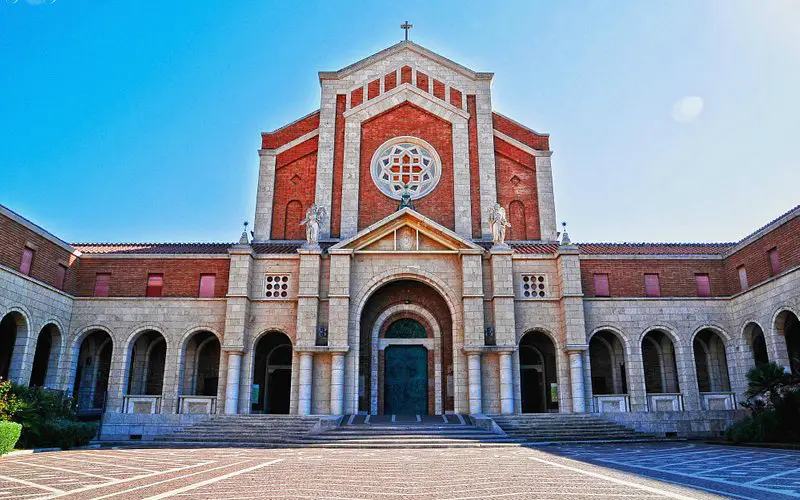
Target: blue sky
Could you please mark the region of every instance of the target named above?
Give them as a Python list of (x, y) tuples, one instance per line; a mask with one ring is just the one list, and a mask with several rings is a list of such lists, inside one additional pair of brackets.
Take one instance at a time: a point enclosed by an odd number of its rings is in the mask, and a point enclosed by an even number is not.
[(729, 241), (738, 239), (799, 203), (800, 65), (800, 3), (793, 0), (737, 1), (733, 0), (454, 2), (295, 2), (0, 0), (0, 202), (69, 241), (231, 241), (238, 238), (242, 220), (253, 218), (261, 130), (269, 131), (319, 108), (318, 70), (335, 70), (400, 41), (402, 20), (413, 22), (412, 40), (475, 70), (494, 72), (493, 99), (495, 110), (551, 136), (558, 219), (567, 220), (574, 241)]

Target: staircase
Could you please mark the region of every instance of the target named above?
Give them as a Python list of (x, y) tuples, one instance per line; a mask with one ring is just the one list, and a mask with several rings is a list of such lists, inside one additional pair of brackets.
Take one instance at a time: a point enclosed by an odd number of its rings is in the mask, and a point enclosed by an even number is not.
[(319, 421), (319, 417), (302, 417), (286, 415), (218, 415), (206, 420), (170, 433), (159, 436), (154, 440), (154, 444), (222, 446), (282, 447), (298, 443), (312, 430)]
[(492, 415), (493, 420), (499, 425), (508, 436), (519, 439), (527, 444), (597, 442), (635, 442), (658, 441), (664, 440), (653, 435), (637, 431), (606, 420), (595, 415), (587, 414), (552, 413), (547, 414)]
[(520, 439), (499, 434), (479, 428), (469, 423), (469, 417), (458, 415), (420, 416), (371, 416), (369, 420), (363, 415), (347, 415), (339, 426), (318, 434), (307, 436), (304, 441), (310, 446), (319, 446), (329, 448), (371, 448), (394, 449), (439, 448), (462, 448), (519, 446)]

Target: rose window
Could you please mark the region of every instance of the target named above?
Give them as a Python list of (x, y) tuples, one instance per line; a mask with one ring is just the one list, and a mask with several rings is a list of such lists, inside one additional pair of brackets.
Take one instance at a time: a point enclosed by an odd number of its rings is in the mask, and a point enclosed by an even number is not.
[(379, 189), (385, 194), (395, 199), (400, 199), (407, 190), (413, 200), (420, 198), (431, 192), (438, 183), (441, 171), (439, 157), (431, 146), (415, 138), (398, 138), (382, 145), (374, 155), (371, 166), (371, 172), (373, 180)]

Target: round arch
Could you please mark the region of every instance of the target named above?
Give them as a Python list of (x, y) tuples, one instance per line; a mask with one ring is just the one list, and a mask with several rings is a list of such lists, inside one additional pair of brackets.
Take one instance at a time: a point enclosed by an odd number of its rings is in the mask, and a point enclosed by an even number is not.
[[(257, 413), (288, 414), (290, 410), (292, 380), (294, 376), (293, 369), (294, 347), (290, 337), (284, 332), (278, 329), (271, 329), (260, 333), (253, 341), (250, 359), (250, 364), (248, 368), (252, 382), (252, 387), (258, 387), (258, 393), (255, 398), (250, 398), (250, 409)], [(282, 351), (288, 351), (284, 357)]]
[[(557, 411), (562, 408), (564, 395), (560, 389), (560, 380), (563, 375), (564, 366), (561, 354), (563, 347), (555, 335), (547, 329), (539, 327), (526, 329), (520, 337), (516, 355), (519, 377), (519, 407), (522, 413), (539, 413)], [(541, 361), (541, 367), (525, 363), (524, 351), (532, 349)], [(557, 401), (552, 396), (552, 390), (550, 390), (552, 383), (559, 387)]]

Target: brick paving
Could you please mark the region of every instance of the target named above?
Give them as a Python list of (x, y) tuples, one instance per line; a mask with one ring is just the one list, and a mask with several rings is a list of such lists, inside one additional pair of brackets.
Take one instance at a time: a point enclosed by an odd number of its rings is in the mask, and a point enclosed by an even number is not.
[[(439, 498), (443, 499), (508, 498), (718, 498), (708, 490), (744, 498), (784, 498), (774, 486), (793, 496), (798, 492), (784, 487), (792, 474), (781, 474), (799, 466), (800, 454), (716, 447), (699, 447), (691, 451), (672, 445), (576, 446), (538, 449), (507, 448), (379, 450), (289, 449), (267, 450), (226, 448), (204, 449), (100, 449), (12, 456), (0, 459), (0, 498), (158, 498), (175, 497), (212, 499), (229, 498), (325, 498), (348, 499), (385, 498)], [(651, 468), (670, 462), (688, 473), (702, 474), (703, 467), (683, 468), (682, 462), (713, 460), (718, 456), (717, 468), (731, 463), (732, 470), (745, 470), (763, 479), (753, 488), (741, 481), (724, 490), (686, 481), (691, 487), (674, 484), (676, 476), (663, 481), (643, 476), (653, 476), (643, 462)]]

